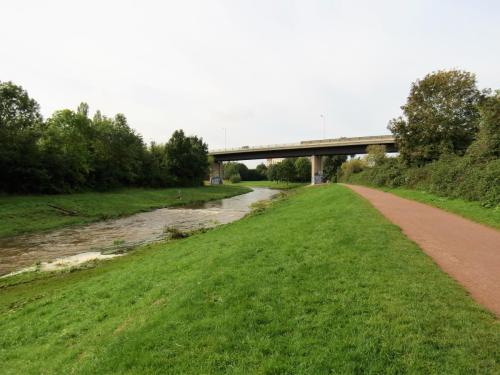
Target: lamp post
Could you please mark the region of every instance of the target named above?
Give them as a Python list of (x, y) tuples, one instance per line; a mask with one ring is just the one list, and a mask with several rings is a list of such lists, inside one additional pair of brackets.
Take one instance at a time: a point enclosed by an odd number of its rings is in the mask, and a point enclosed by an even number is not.
[(325, 133), (326, 123), (326, 119), (324, 115), (322, 114), (319, 116), (322, 118), (323, 122), (323, 139), (325, 139)]
[(224, 149), (226, 152), (227, 148), (227, 128), (223, 128), (224, 132)]

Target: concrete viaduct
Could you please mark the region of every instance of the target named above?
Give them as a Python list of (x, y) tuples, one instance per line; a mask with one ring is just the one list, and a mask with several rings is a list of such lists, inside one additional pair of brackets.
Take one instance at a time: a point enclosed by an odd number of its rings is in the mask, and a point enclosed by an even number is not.
[(394, 136), (390, 135), (373, 136), (350, 138), (344, 138), (303, 141), (299, 143), (289, 144), (283, 144), (249, 147), (250, 146), (220, 150), (212, 150), (209, 153), (213, 160), (211, 167), (211, 179), (212, 183), (222, 183), (222, 162), (227, 161), (237, 161), (257, 159), (282, 158), (295, 157), (311, 157), (312, 169), (311, 183), (313, 184), (321, 182), (321, 177), (322, 166), (321, 164), (322, 156), (331, 155), (350, 155), (366, 153), (366, 148), (371, 145), (385, 145), (388, 152), (397, 152)]

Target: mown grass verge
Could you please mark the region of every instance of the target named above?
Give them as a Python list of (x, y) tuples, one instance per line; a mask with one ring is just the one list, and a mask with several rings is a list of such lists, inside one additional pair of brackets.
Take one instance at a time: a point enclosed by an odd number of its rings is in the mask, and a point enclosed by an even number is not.
[(98, 264), (96, 268), (70, 273), (61, 273), (14, 285), (16, 279), (0, 282), (0, 360), (4, 374), (66, 373), (89, 374), (115, 373), (270, 374), (379, 374), (493, 374), (499, 371), (500, 326), (494, 316), (475, 303), (460, 286), (444, 273), (413, 243), (364, 200), (342, 186), (331, 185), (297, 190), (293, 195), (237, 222), (177, 241), (147, 246), (125, 257)]
[(241, 186), (207, 186), (191, 188), (169, 188), (163, 189), (129, 188), (108, 192), (90, 192), (73, 194), (55, 195), (0, 196), (0, 238), (13, 236), (19, 234), (60, 228), (65, 226), (83, 224), (132, 214), (157, 208), (187, 204), (223, 198), (249, 192), (248, 188)]
[(449, 198), (422, 191), (400, 188), (383, 188), (378, 188), (378, 189), (389, 192), (404, 198), (413, 200), (440, 208), (449, 212), (454, 213), (463, 217), (479, 223), (499, 229), (500, 229), (500, 206), (493, 208), (484, 207), (478, 202), (466, 201), (461, 199)]

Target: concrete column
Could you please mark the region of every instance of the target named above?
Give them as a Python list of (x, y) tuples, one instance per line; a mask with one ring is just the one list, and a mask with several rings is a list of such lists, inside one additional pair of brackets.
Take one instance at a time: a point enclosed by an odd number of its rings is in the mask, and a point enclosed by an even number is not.
[(213, 162), (210, 167), (210, 183), (213, 185), (223, 184), (222, 172), (223, 171), (222, 162)]
[(323, 182), (322, 175), (322, 156), (314, 155), (311, 158), (311, 162), (312, 166), (311, 171), (311, 183), (312, 185), (316, 184), (321, 183)]

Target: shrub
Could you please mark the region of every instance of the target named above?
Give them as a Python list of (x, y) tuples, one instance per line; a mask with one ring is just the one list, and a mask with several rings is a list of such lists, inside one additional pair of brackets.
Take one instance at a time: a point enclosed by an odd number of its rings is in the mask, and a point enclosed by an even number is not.
[(237, 183), (241, 182), (241, 177), (239, 173), (236, 173), (230, 176), (230, 182), (233, 183)]
[(343, 180), (344, 179), (349, 179), (349, 177), (353, 174), (358, 173), (362, 171), (366, 165), (365, 166), (365, 161), (358, 158), (354, 159), (352, 159), (343, 163), (341, 167), (341, 172)]

